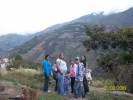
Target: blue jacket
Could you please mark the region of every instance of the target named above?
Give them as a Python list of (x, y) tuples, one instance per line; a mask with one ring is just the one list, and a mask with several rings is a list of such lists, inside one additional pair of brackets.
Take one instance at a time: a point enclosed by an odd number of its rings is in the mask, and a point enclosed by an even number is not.
[(47, 76), (48, 78), (51, 74), (52, 68), (51, 63), (47, 60), (43, 60), (42, 63), (43, 74)]

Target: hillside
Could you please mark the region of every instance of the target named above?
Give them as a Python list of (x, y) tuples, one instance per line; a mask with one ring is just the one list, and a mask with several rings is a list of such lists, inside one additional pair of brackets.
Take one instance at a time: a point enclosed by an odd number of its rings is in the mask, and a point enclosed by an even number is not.
[(13, 33), (15, 34), (11, 33), (13, 34), (9, 34), (1, 36), (0, 37), (0, 51), (1, 55), (3, 53), (5, 53), (16, 46), (20, 45), (32, 38), (32, 36), (30, 35), (20, 35)]
[[(127, 10), (126, 11), (109, 15), (106, 15), (106, 16), (101, 13), (99, 14), (90, 14), (79, 18), (69, 22), (52, 26), (47, 29), (35, 34), (39, 34), (40, 35), (36, 36), (30, 40), (25, 43), (21, 45), (16, 47), (12, 52), (14, 53), (18, 52), (17, 53), (23, 54), (23, 58), (27, 61), (35, 61), (37, 62), (43, 59), (44, 55), (44, 54), (49, 53), (54, 57), (56, 56), (60, 53), (58, 52), (64, 52), (67, 58), (65, 58), (71, 60), (71, 58), (77, 55), (81, 55), (86, 54), (86, 50), (82, 44), (82, 40), (85, 36), (85, 29), (84, 25), (88, 24), (92, 25), (93, 24), (102, 24), (106, 26), (109, 30), (113, 30), (118, 28), (132, 26), (133, 24), (133, 8), (131, 8)], [(96, 53), (90, 53), (89, 57), (90, 59), (90, 60), (94, 61), (94, 54)], [(56, 58), (52, 58), (54, 59)]]

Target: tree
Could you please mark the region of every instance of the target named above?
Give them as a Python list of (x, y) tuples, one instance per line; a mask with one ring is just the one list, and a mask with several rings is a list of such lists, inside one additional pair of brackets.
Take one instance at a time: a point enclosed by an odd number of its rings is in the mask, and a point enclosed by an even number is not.
[(87, 50), (91, 50), (91, 49), (99, 51), (100, 49), (101, 53), (98, 57), (97, 62), (98, 60), (98, 65), (102, 67), (105, 70), (110, 73), (114, 75), (114, 79), (115, 77), (117, 81), (117, 84), (121, 84), (126, 85), (129, 92), (133, 92), (133, 81), (131, 81), (133, 78), (133, 27), (131, 27), (123, 29), (119, 29), (118, 31), (112, 32), (107, 32), (106, 29), (102, 28), (98, 26), (95, 26), (91, 27), (87, 27), (86, 30), (87, 36), (90, 37), (83, 42), (83, 43)]
[(16, 54), (13, 65), (13, 67), (18, 68), (22, 65), (23, 58), (22, 57), (20, 54)]

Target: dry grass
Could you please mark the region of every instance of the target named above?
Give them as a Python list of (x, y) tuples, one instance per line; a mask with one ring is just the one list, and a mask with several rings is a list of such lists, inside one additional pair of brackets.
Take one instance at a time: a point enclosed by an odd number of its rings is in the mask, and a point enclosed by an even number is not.
[(16, 69), (10, 72), (18, 75), (26, 76), (27, 77), (34, 77), (32, 76), (37, 75), (41, 74), (41, 72), (34, 69), (32, 69), (24, 68), (26, 69), (22, 68), (18, 68), (20, 69)]
[(105, 79), (107, 80), (103, 79), (101, 79), (93, 78), (92, 84), (90, 84), (94, 87), (100, 88), (104, 88), (104, 87), (109, 85), (113, 85), (114, 81), (112, 80)]
[[(0, 77), (1, 80), (6, 80), (11, 81), (14, 85), (19, 87), (20, 85), (24, 85), (28, 88), (32, 88), (33, 90), (37, 91), (35, 92), (33, 91), (28, 92), (32, 95), (35, 94), (36, 96), (36, 92), (38, 93), (39, 94), (38, 96), (39, 100), (70, 100), (70, 98), (69, 97), (57, 95), (55, 92), (53, 92), (49, 94), (50, 93), (45, 93), (41, 90), (43, 85), (43, 75), (41, 75), (41, 71), (39, 71), (32, 69), (27, 69), (19, 68), (21, 69), (16, 69), (10, 72), (7, 73), (9, 74)], [(90, 88), (90, 93), (85, 97), (89, 100), (132, 100), (132, 98), (127, 96), (122, 96), (124, 95), (119, 96), (114, 94), (104, 92), (104, 90), (102, 88), (106, 85), (114, 83), (112, 82), (114, 81), (99, 79), (93, 78), (92, 85), (92, 86), (96, 88)], [(52, 88), (53, 85), (54, 87), (54, 81), (50, 86)], [(100, 88), (102, 89), (99, 89)]]

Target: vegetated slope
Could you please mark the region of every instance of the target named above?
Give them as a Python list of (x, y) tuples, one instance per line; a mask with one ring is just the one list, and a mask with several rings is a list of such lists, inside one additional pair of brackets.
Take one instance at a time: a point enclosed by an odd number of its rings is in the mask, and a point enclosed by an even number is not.
[[(23, 58), (27, 61), (35, 61), (37, 62), (43, 59), (44, 58), (44, 54), (48, 53), (52, 55), (53, 59), (56, 59), (53, 57), (59, 57), (57, 56), (60, 52), (64, 52), (64, 53), (66, 57), (67, 61), (78, 55), (82, 55), (86, 54), (86, 50), (82, 44), (81, 40), (84, 39), (85, 35), (85, 29), (84, 25), (89, 25), (87, 24), (93, 25), (91, 24), (96, 24), (101, 25), (99, 24), (105, 25), (107, 29), (112, 30), (123, 27), (133, 26), (133, 8), (131, 8), (125, 11), (109, 15), (106, 15), (106, 16), (101, 13), (99, 14), (90, 14), (79, 18), (69, 22), (52, 26), (36, 34), (40, 34), (38, 35), (37, 35), (33, 38), (25, 43), (17, 47), (13, 50), (13, 53), (18, 53), (23, 54)], [(90, 60), (92, 60), (93, 62), (95, 52), (94, 54), (90, 53), (91, 56), (89, 56)]]

